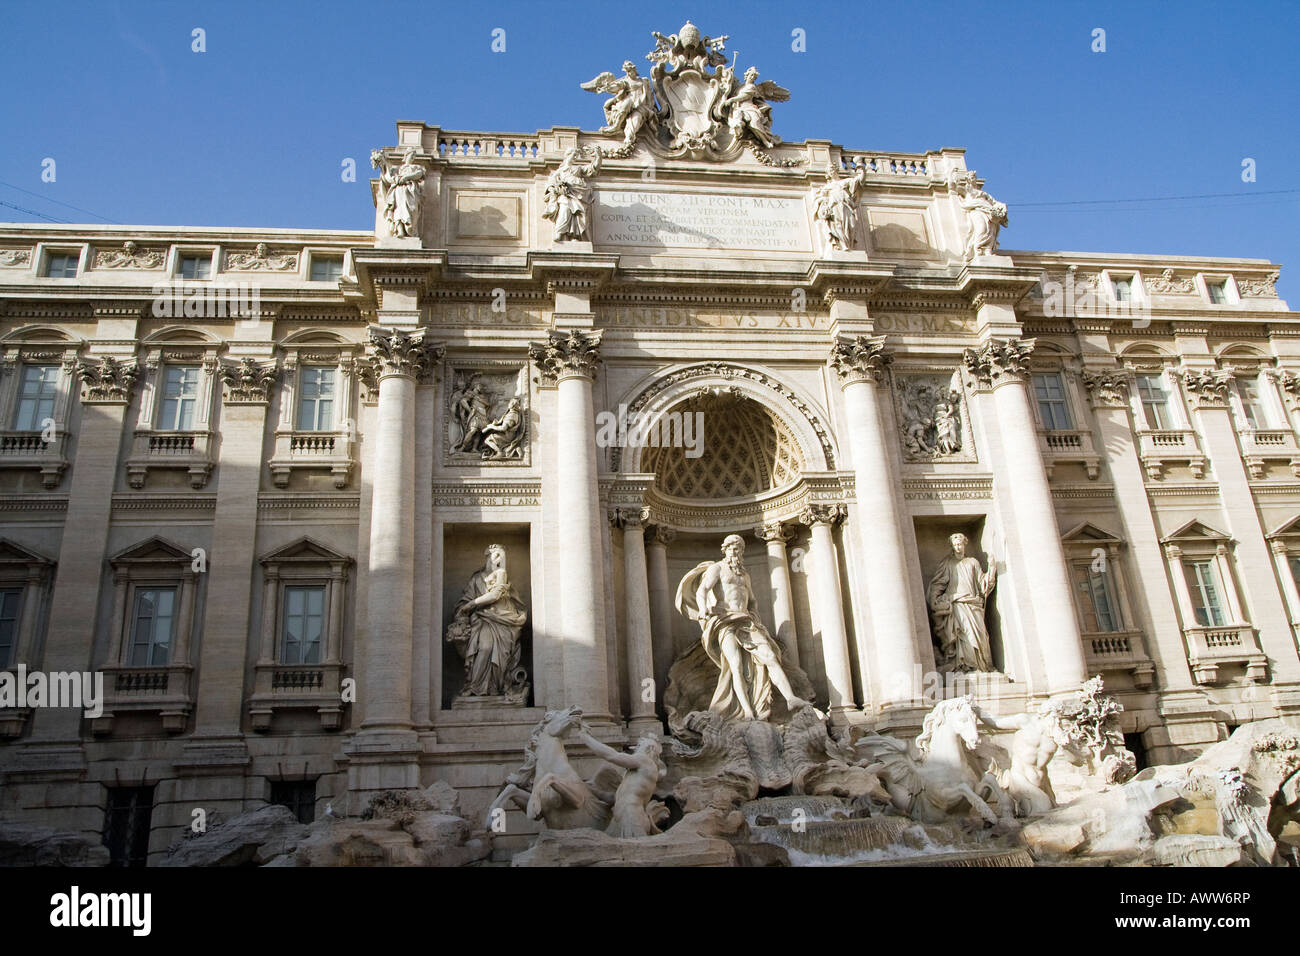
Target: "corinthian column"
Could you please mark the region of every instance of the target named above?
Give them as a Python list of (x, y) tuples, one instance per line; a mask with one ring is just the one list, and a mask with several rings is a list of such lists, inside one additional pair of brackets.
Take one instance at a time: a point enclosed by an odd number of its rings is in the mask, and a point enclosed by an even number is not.
[(874, 682), (882, 707), (912, 704), (913, 676), (920, 662), (915, 637), (917, 626), (906, 569), (907, 563), (903, 547), (902, 517), (896, 497), (891, 448), (886, 443), (887, 427), (882, 405), (884, 369), (893, 358), (884, 350), (884, 337), (841, 337), (831, 348), (830, 362), (838, 374), (844, 398), (855, 474), (857, 526), (862, 553), (871, 557), (871, 567), (864, 576), (871, 616)]
[(1071, 586), (1048, 482), (1038, 444), (1037, 433), (1028, 390), (1028, 360), (1034, 346), (1034, 339), (1012, 339), (987, 340), (979, 349), (966, 349), (963, 362), (980, 387), (992, 392), (997, 427), (1004, 454), (993, 462), (994, 470), (1001, 473), (1000, 487), (1011, 495), (1004, 510), (1014, 529), (1020, 552), (1012, 556), (1011, 573), (1018, 574), (1031, 603), (1034, 620), (1026, 623), (1025, 632), (1040, 648), (1047, 676), (1049, 694), (1076, 690), (1086, 676), (1081, 638), (1071, 595)]
[(833, 719), (855, 709), (850, 662), (837, 555), (833, 537), (833, 528), (847, 516), (844, 505), (809, 505), (802, 514), (799, 521), (811, 527), (811, 536), (809, 576), (813, 591), (811, 597), (818, 607), (817, 619), (821, 627), (821, 640), (828, 686), (829, 710)]
[(443, 354), (443, 345), (424, 342), (425, 329), (406, 331), (372, 325), (368, 345), (368, 355), (379, 390), (374, 458), (368, 570), (367, 633), (359, 692), (366, 698), (362, 735), (405, 734), (412, 731), (412, 702), (414, 555), (415, 451), (414, 431), (416, 386), (433, 362)]
[(630, 689), (629, 726), (635, 732), (661, 729), (655, 713), (657, 686), (654, 680), (654, 666), (651, 635), (651, 615), (643, 521), (649, 516), (643, 509), (620, 509), (613, 514), (614, 524), (622, 529), (625, 583), (627, 656)]
[(755, 534), (766, 543), (768, 557), (770, 588), (772, 598), (774, 634), (781, 645), (784, 659), (799, 666), (797, 633), (795, 624), (786, 544), (789, 540), (780, 522), (770, 522), (755, 530)]
[(655, 680), (658, 687), (667, 688), (668, 673), (676, 656), (672, 630), (674, 609), (674, 591), (669, 580), (667, 562), (667, 548), (677, 534), (673, 529), (660, 525), (650, 529), (647, 547), (647, 570)]
[(565, 524), (564, 541), (558, 559), (562, 587), (561, 610), (564, 691), (567, 704), (580, 706), (589, 717), (609, 719), (604, 612), (604, 568), (602, 556), (602, 520), (598, 495), (593, 390), (601, 332), (577, 330), (551, 331), (546, 343), (530, 345), (530, 355), (546, 383), (554, 382), (557, 388), (557, 478), (559, 511)]

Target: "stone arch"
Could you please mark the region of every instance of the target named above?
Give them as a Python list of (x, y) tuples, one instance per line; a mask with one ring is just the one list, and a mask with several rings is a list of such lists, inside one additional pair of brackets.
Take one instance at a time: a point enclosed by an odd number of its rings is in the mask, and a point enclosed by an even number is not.
[(197, 327), (185, 325), (170, 325), (152, 332), (142, 340), (142, 344), (154, 344), (161, 345), (182, 343), (189, 344), (201, 343), (212, 344), (219, 344), (221, 339), (207, 331)]
[[(799, 391), (776, 375), (760, 367), (726, 362), (704, 362), (687, 364), (660, 370), (643, 379), (628, 391), (625, 402), (628, 416), (639, 415), (647, 425), (654, 425), (663, 414), (704, 389), (718, 389), (755, 401), (796, 438), (805, 468), (811, 471), (834, 471), (839, 455), (824, 413)], [(636, 474), (642, 467), (644, 447), (613, 448), (613, 471)]]
[(24, 343), (28, 342), (80, 344), (81, 340), (56, 327), (41, 325), (30, 325), (14, 329), (4, 335), (0, 341)]

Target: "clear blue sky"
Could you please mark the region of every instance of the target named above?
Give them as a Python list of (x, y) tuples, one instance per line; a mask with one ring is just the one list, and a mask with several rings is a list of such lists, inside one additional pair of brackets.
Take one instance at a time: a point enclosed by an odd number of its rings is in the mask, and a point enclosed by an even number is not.
[[(1300, 310), (1300, 191), (1300, 161), (1300, 2), (1087, 4), (906, 2), (653, 4), (461, 2), (71, 2), (53, 4), (0, 0), (0, 183), (0, 220), (39, 221), (11, 204), (75, 223), (101, 221), (62, 202), (121, 223), (346, 228), (371, 227), (368, 150), (394, 142), (394, 120), (421, 120), (447, 128), (528, 132), (553, 125), (600, 126), (602, 100), (577, 85), (629, 58), (644, 64), (652, 29), (671, 34), (689, 17), (707, 34), (729, 33), (742, 62), (792, 90), (792, 101), (775, 106), (775, 130), (786, 139), (823, 138), (855, 148), (907, 151), (961, 145), (993, 194), (1011, 205), (1005, 248), (1261, 257), (1283, 265), (1279, 292)], [(1149, 203), (1035, 207), (1031, 203), (1223, 194), (1239, 196)], [(339, 175), (343, 157), (357, 159), (358, 182), (343, 183)], [(57, 162), (57, 182), (42, 183), (40, 163), (48, 156)], [(491, 30), (506, 29), (506, 53), (491, 52)], [(1092, 29), (1106, 29), (1106, 53), (1091, 52)], [(807, 53), (791, 51), (791, 30), (806, 30)], [(194, 27), (206, 30), (206, 53), (190, 51)], [(1257, 182), (1243, 183), (1241, 162), (1256, 161)]]

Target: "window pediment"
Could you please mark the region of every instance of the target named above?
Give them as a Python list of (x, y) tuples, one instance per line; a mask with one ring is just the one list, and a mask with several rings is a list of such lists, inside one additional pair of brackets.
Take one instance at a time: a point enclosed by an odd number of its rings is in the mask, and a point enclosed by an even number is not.
[(192, 561), (192, 553), (158, 536), (132, 546), (108, 559), (114, 567), (131, 567), (143, 565), (190, 565)]
[(351, 564), (353, 559), (333, 550), (309, 537), (304, 536), (267, 554), (258, 560), (264, 565), (275, 563), (328, 564)]

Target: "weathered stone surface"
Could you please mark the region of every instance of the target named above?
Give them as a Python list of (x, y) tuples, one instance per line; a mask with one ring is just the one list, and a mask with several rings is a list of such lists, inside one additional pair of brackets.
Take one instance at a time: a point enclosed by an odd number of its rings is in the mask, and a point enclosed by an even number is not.
[(435, 781), (422, 794), (424, 801), (433, 809), (443, 814), (460, 815), (461, 810), (459, 793), (451, 785), (444, 781)]
[(292, 863), (282, 860), (275, 861), (275, 865), (364, 867), (369, 866), (420, 866), (424, 858), (416, 848), (413, 836), (403, 830), (397, 821), (389, 819), (376, 819), (367, 821), (347, 821), (313, 824), (310, 835), (300, 844), (292, 855)]
[(110, 861), (109, 851), (94, 838), (82, 834), (59, 831), (50, 828), (19, 823), (0, 821), (0, 866), (55, 866), (92, 867), (107, 866)]
[(1228, 837), (1200, 834), (1178, 834), (1163, 837), (1156, 841), (1147, 860), (1150, 865), (1171, 866), (1212, 866), (1221, 867), (1250, 863), (1250, 852), (1235, 840)]
[(278, 805), (268, 805), (209, 827), (204, 833), (189, 835), (172, 844), (160, 862), (161, 866), (207, 867), (261, 865), (283, 854), (291, 852), (307, 837), (309, 826), (300, 823), (288, 808)]
[(705, 810), (688, 814), (667, 832), (652, 837), (617, 839), (593, 829), (553, 830), (544, 831), (532, 848), (513, 857), (512, 866), (736, 866), (736, 852), (728, 838), (738, 838), (746, 827), (743, 815), (737, 812), (727, 813), (717, 810)]
[(1157, 835), (1152, 820), (1152, 812), (1182, 799), (1177, 789), (1154, 779), (1138, 779), (1122, 786), (1083, 795), (1070, 804), (1057, 808), (1026, 825), (1021, 833), (1035, 859), (1048, 860), (1072, 855), (1089, 857), (1110, 862), (1123, 862), (1140, 859), (1153, 846)]

